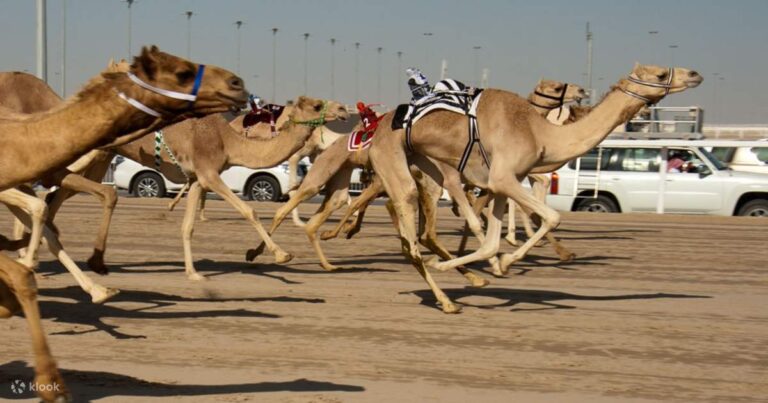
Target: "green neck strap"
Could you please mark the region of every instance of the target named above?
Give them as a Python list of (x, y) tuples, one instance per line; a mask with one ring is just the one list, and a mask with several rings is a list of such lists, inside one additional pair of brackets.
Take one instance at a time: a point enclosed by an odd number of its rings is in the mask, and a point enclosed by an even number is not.
[(320, 112), (320, 117), (314, 119), (303, 121), (296, 121), (291, 116), (290, 120), (292, 123), (297, 124), (305, 125), (313, 129), (321, 126), (326, 123), (326, 114), (328, 105), (327, 101), (322, 101), (322, 108)]

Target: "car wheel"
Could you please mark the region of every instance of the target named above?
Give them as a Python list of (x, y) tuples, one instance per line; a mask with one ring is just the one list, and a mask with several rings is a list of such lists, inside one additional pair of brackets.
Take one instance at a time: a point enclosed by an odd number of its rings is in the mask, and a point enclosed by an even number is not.
[(155, 173), (150, 172), (146, 172), (137, 176), (134, 181), (132, 192), (134, 196), (143, 198), (150, 197), (160, 198), (165, 197), (166, 193), (165, 185), (161, 176)]
[(753, 200), (747, 203), (739, 210), (738, 215), (741, 216), (764, 217), (768, 217), (768, 200), (758, 199), (757, 200)]
[(615, 213), (619, 212), (619, 208), (613, 200), (606, 196), (599, 194), (597, 198), (588, 198), (582, 201), (579, 205), (577, 209), (578, 211), (582, 211), (604, 213)]
[(280, 186), (276, 180), (270, 176), (260, 175), (251, 179), (246, 187), (246, 193), (249, 200), (262, 201), (271, 201), (275, 202), (280, 200), (281, 194)]

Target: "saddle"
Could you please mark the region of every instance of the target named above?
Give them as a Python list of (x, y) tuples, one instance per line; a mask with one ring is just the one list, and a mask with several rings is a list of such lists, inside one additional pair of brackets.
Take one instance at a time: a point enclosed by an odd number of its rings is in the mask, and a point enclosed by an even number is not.
[(356, 106), (360, 115), (361, 120), (363, 124), (363, 128), (350, 134), (348, 140), (348, 151), (358, 151), (366, 149), (370, 146), (372, 140), (379, 123), (382, 117), (377, 116), (375, 112), (371, 109), (371, 105), (366, 105), (359, 101)]
[(285, 107), (284, 105), (268, 104), (264, 106), (252, 109), (245, 117), (243, 121), (243, 128), (247, 128), (260, 123), (269, 123), (274, 129), (274, 125), (284, 111)]

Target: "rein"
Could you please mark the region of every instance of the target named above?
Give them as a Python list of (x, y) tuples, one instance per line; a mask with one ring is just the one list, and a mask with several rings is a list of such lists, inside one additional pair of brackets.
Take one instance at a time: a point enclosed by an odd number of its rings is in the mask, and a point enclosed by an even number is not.
[[(188, 94), (183, 93), (156, 87), (142, 80), (137, 76), (129, 71), (126, 74), (131, 81), (145, 89), (163, 96), (175, 99), (189, 101), (189, 108), (191, 109), (195, 102), (201, 85), (206, 65), (200, 64), (197, 71), (191, 92)], [(129, 97), (123, 92), (119, 92), (118, 96), (127, 102), (132, 106), (149, 115), (160, 118), (162, 114), (133, 98)]]
[(568, 86), (569, 85), (565, 83), (561, 93), (559, 96), (553, 96), (540, 92), (537, 90), (534, 91), (534, 94), (541, 97), (558, 101), (558, 104), (554, 106), (546, 106), (537, 104), (533, 101), (528, 101), (533, 105), (540, 108), (550, 110), (557, 108), (560, 108), (557, 118), (559, 119), (561, 115)]
[(304, 125), (308, 127), (313, 130), (316, 128), (320, 127), (320, 131), (321, 141), (324, 143), (322, 127), (326, 122), (326, 114), (328, 105), (327, 101), (323, 100), (322, 103), (322, 108), (320, 112), (320, 117), (313, 119), (301, 121), (294, 120), (293, 116), (289, 116), (289, 121), (294, 124)]
[(627, 80), (633, 83), (650, 87), (657, 88), (664, 88), (665, 92), (663, 96), (654, 102), (653, 100), (649, 98), (626, 89), (619, 87), (619, 90), (628, 95), (641, 100), (645, 102), (648, 107), (658, 102), (662, 98), (669, 94), (671, 88), (674, 75), (674, 69), (669, 67), (668, 72), (668, 77), (667, 82), (662, 84), (641, 80), (630, 75)]

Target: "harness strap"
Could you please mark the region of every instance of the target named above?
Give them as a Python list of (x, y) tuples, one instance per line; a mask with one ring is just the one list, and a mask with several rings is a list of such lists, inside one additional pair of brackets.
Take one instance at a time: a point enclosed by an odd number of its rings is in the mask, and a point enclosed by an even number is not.
[(528, 101), (533, 105), (540, 108), (545, 109), (551, 110), (556, 108), (560, 108), (558, 114), (557, 119), (559, 119), (562, 113), (565, 98), (568, 86), (568, 83), (564, 83), (564, 86), (560, 95), (558, 96), (553, 96), (539, 92), (535, 89), (534, 94), (541, 97), (558, 101), (558, 104), (550, 107), (537, 104), (532, 101)]
[(119, 97), (127, 102), (132, 106), (141, 111), (152, 116), (159, 118), (162, 116), (161, 113), (147, 106), (135, 99), (127, 96), (125, 93), (119, 91), (118, 96)]
[[(672, 83), (674, 75), (674, 69), (669, 67), (668, 72), (668, 78), (666, 83), (657, 83), (641, 80), (630, 75), (627, 80), (633, 83), (650, 87), (657, 88), (664, 88), (665, 92), (663, 96), (664, 97), (668, 95), (672, 87)], [(622, 92), (628, 95), (644, 101), (646, 105), (650, 106), (658, 102), (658, 100), (655, 102), (649, 98), (626, 89), (619, 88)]]
[(125, 74), (135, 83), (143, 88), (161, 95), (175, 99), (184, 100), (192, 102), (196, 101), (202, 78), (205, 69), (205, 65), (200, 65), (197, 72), (192, 93), (187, 94), (160, 88), (150, 85), (142, 80), (130, 71)]
[(162, 159), (161, 153), (164, 148), (170, 159), (172, 161), (182, 174), (186, 178), (188, 182), (190, 178), (182, 168), (175, 156), (167, 144), (164, 140), (164, 136), (162, 130), (157, 130), (159, 131), (155, 131), (155, 145), (154, 150), (155, 166), (157, 170), (160, 170)]
[(490, 161), (486, 151), (479, 138), (479, 128), (477, 122), (477, 117), (470, 115), (469, 118), (469, 141), (464, 150), (458, 166), (458, 171), (462, 173), (470, 159), (472, 150), (475, 144), (478, 144), (481, 155), (487, 167), (490, 168)]

